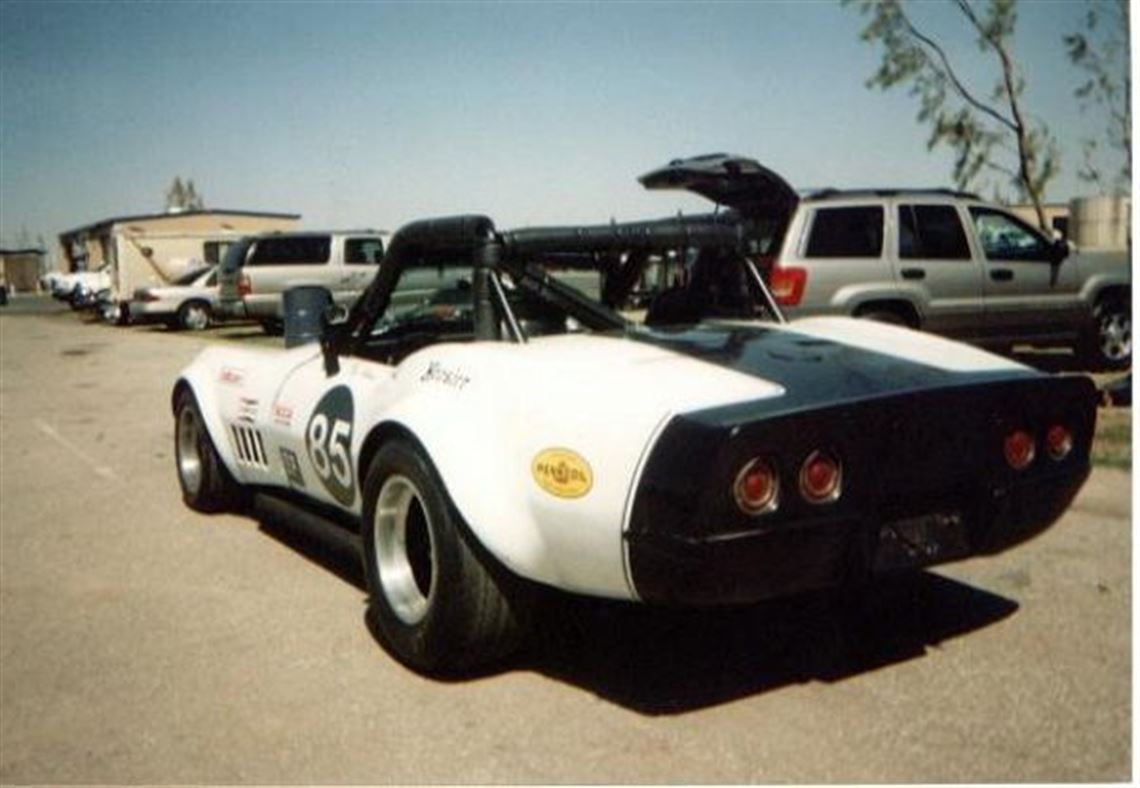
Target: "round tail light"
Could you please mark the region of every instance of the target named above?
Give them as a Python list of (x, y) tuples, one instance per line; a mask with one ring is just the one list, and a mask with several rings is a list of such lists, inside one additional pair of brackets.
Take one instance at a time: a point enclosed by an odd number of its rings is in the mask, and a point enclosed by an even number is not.
[(1046, 435), (1046, 447), (1049, 457), (1055, 461), (1060, 461), (1066, 458), (1072, 450), (1074, 444), (1073, 435), (1068, 428), (1057, 423), (1049, 429)]
[(747, 515), (761, 515), (775, 510), (778, 506), (779, 490), (779, 480), (775, 470), (771, 464), (762, 458), (755, 458), (742, 467), (733, 485), (733, 494), (738, 507)]
[(1024, 430), (1019, 429), (1012, 432), (1005, 438), (1003, 447), (1005, 459), (1010, 467), (1017, 471), (1024, 470), (1033, 462), (1036, 452), (1035, 440), (1031, 434)]
[(831, 453), (817, 450), (808, 455), (801, 467), (799, 478), (800, 493), (808, 503), (821, 504), (832, 502), (839, 498), (842, 490), (842, 468), (839, 462)]

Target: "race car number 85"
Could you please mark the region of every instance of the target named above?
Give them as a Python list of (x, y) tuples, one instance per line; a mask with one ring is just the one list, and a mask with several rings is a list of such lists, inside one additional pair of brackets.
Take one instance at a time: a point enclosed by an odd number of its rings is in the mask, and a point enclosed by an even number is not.
[(330, 434), (328, 420), (324, 414), (317, 414), (310, 423), (308, 434), (308, 444), (311, 459), (319, 477), (323, 479), (329, 477), (330, 471), (340, 485), (347, 487), (351, 482), (351, 468), (348, 457), (348, 439), (351, 434), (351, 424), (340, 419), (336, 419)]
[(354, 409), (350, 390), (344, 386), (338, 386), (328, 392), (317, 404), (306, 430), (306, 446), (310, 462), (318, 478), (334, 499), (346, 506), (351, 506), (355, 498), (355, 489), (353, 469), (350, 452)]

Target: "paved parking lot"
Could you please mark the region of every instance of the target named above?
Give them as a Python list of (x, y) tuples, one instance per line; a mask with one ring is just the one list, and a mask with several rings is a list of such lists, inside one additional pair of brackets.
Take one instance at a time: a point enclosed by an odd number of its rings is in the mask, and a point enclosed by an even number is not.
[(1130, 779), (1131, 474), (1099, 468), (1065, 518), (1042, 537), (1003, 556), (964, 562), (884, 589), (857, 609), (816, 598), (727, 613), (672, 613), (566, 600), (551, 606), (529, 649), (504, 671), (449, 684), (419, 678), (380, 651), (363, 625), (364, 599), (356, 556), (283, 525), (240, 516), (200, 516), (182, 506), (173, 467), (169, 388), (179, 369), (210, 341), (258, 341), (249, 327), (189, 336), (156, 329), (86, 325), (70, 313), (40, 314), (28, 302), (0, 312), (0, 783), (772, 782), (1120, 781)]

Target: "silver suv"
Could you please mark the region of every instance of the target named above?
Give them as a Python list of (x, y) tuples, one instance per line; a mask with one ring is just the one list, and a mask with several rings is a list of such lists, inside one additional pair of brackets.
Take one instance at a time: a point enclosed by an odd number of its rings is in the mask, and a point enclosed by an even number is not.
[(352, 231), (304, 231), (268, 234), (244, 238), (228, 250), (219, 267), (219, 311), (226, 316), (251, 318), (259, 321), (268, 333), (280, 333), (283, 319), (283, 295), (286, 290), (300, 286), (316, 286), (326, 289), (335, 303), (347, 306), (364, 290), (374, 277), (384, 250), (381, 232), (373, 230)]
[(1067, 242), (1050, 240), (1006, 210), (966, 193), (946, 190), (823, 190), (801, 197), (779, 176), (752, 160), (718, 154), (677, 161), (640, 179), (647, 188), (686, 188), (731, 208), (743, 217), (757, 237), (755, 259), (788, 318), (822, 314), (845, 314), (899, 323), (1005, 351), (1020, 343), (1073, 346), (1096, 368), (1127, 369), (1131, 356), (1131, 285), (1129, 259), (1126, 251), (1085, 251), (1071, 254)]

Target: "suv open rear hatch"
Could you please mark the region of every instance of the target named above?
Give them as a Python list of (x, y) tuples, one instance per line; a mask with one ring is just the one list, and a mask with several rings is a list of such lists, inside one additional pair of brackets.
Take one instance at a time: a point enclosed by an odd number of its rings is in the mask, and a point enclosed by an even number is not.
[(700, 195), (717, 203), (737, 210), (744, 215), (771, 215), (775, 213), (787, 214), (797, 203), (800, 197), (782, 177), (750, 158), (718, 153), (673, 160), (666, 166), (642, 175), (638, 180), (646, 189), (684, 189)]

